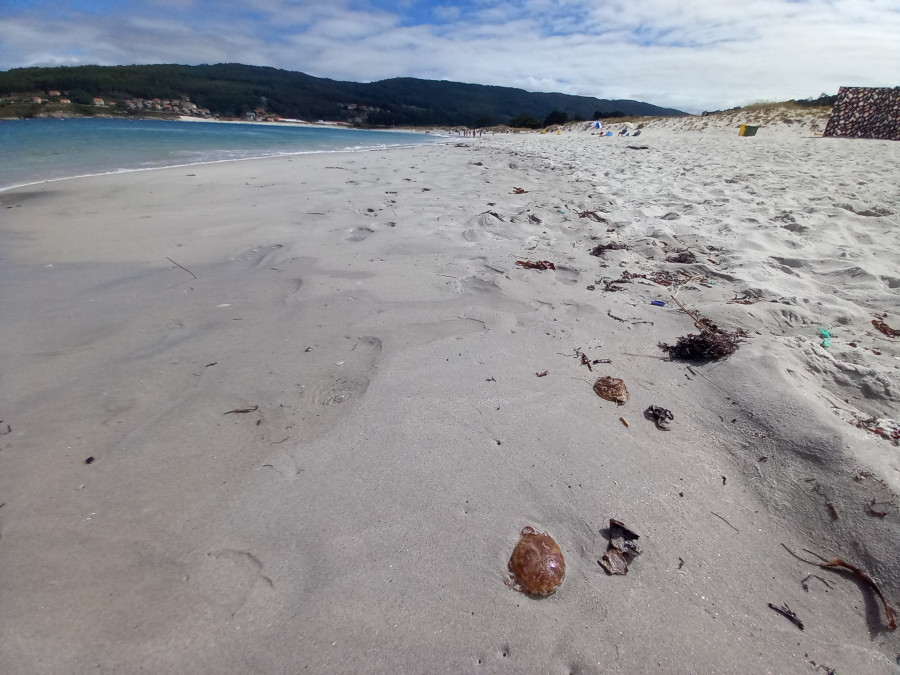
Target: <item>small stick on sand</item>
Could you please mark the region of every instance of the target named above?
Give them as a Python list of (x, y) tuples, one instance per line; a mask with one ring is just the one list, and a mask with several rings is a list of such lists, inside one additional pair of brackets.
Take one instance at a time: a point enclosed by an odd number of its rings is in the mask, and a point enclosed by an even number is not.
[(236, 413), (239, 414), (251, 413), (256, 411), (259, 407), (257, 404), (252, 407), (243, 409), (236, 409), (225, 412), (224, 415)]
[(198, 279), (198, 277), (190, 270), (186, 268), (172, 259), (168, 257), (167, 258), (167, 259), (178, 267), (189, 273), (194, 279)]
[(726, 519), (722, 516), (714, 512), (710, 511), (712, 514), (719, 518), (724, 522), (730, 527), (737, 532), (741, 531), (735, 527)]
[(801, 585), (805, 591), (809, 592), (809, 587), (808, 583), (809, 579), (814, 578), (819, 580), (829, 588), (834, 589), (833, 585), (823, 578), (817, 575), (813, 574), (809, 574), (801, 581)]
[(789, 607), (786, 603), (783, 607), (776, 606), (772, 603), (768, 603), (768, 607), (785, 617), (797, 626), (800, 630), (804, 630), (804, 624)]

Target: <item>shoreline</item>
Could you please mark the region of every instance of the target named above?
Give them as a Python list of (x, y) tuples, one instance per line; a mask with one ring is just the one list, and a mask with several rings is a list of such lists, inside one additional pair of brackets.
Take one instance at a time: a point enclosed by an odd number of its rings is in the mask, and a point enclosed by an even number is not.
[[(869, 572), (894, 608), (900, 603), (900, 461), (897, 446), (851, 424), (854, 414), (881, 416), (896, 408), (900, 346), (873, 329), (870, 314), (879, 310), (897, 328), (899, 249), (893, 238), (900, 206), (891, 178), (900, 150), (888, 141), (829, 144), (788, 136), (747, 139), (649, 129), (639, 138), (644, 150), (585, 133), (488, 135), (383, 152), (317, 154), (196, 165), (98, 176), (4, 191), (1, 352), (5, 435), (0, 436), (0, 545), (2, 669), (82, 672), (92, 668), (272, 672), (302, 664), (320, 671), (365, 671), (806, 672), (819, 664), (854, 673), (891, 673), (900, 644), (874, 597), (851, 580), (793, 559), (782, 547), (843, 558)], [(566, 578), (555, 595), (536, 601), (507, 587), (507, 561), (525, 525), (552, 534), (566, 557)], [(670, 360), (659, 347), (697, 329), (675, 300), (727, 330), (744, 329), (748, 337), (727, 360), (696, 364)], [(643, 550), (626, 576), (607, 576), (600, 566), (610, 517), (637, 530)], [(591, 385), (604, 374), (624, 379), (630, 398), (623, 406), (598, 398)], [(652, 404), (674, 412), (669, 432), (660, 430), (643, 413)], [(802, 632), (766, 604), (789, 605), (806, 624)], [(555, 270), (524, 269), (519, 260), (551, 260)], [(819, 326), (831, 328), (831, 346), (822, 347)], [(692, 263), (666, 260), (690, 252)]]
[[(223, 159), (211, 159), (194, 162), (174, 163), (152, 166), (128, 168), (119, 168), (103, 171), (92, 172), (34, 180), (8, 185), (0, 185), (0, 192), (64, 180), (133, 172), (141, 172), (169, 168), (179, 168), (234, 161), (242, 161), (275, 157), (294, 157), (309, 154), (355, 153), (362, 152), (384, 150), (395, 148), (415, 147), (419, 143), (411, 143), (407, 145), (399, 144), (395, 145), (332, 149), (334, 150), (305, 150), (294, 152), (280, 151), (246, 157), (231, 157)], [(418, 135), (426, 135), (421, 132), (403, 130), (401, 131), (388, 131), (388, 133), (408, 133)], [(271, 123), (251, 123), (246, 124), (276, 126), (283, 127), (292, 125), (278, 125)], [(307, 128), (331, 129), (331, 127), (311, 126)], [(440, 138), (439, 134), (427, 134), (431, 138)], [(245, 124), (236, 120), (233, 124)], [(184, 121), (182, 120), (163, 120), (167, 121)], [(76, 119), (91, 119), (89, 118), (72, 118)], [(439, 143), (448, 141), (435, 141)], [(233, 122), (221, 122), (230, 124)]]
[(408, 149), (418, 145), (404, 146), (397, 146), (362, 148), (351, 150), (344, 149), (338, 150), (315, 150), (292, 153), (284, 153), (272, 155), (264, 155), (256, 157), (245, 157), (203, 161), (201, 162), (115, 170), (111, 171), (44, 179), (26, 183), (8, 186), (0, 186), (0, 193), (45, 184), (79, 179), (156, 171), (170, 169), (177, 169), (234, 162), (254, 161), (285, 157), (299, 157), (307, 155), (340, 154), (350, 154)]

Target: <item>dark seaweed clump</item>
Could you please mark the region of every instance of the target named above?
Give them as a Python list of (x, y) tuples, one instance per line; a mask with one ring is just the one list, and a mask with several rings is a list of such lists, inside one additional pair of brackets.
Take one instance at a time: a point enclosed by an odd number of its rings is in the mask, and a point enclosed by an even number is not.
[(669, 354), (670, 358), (691, 361), (706, 361), (720, 359), (733, 354), (746, 336), (745, 332), (741, 329), (732, 332), (724, 331), (707, 319), (703, 318), (697, 324), (700, 329), (700, 333), (679, 337), (673, 346), (661, 342), (658, 346)]
[(666, 257), (666, 262), (688, 264), (696, 262), (696, 257), (694, 253), (686, 249), (684, 250), (678, 251), (674, 254)]
[(588, 253), (593, 256), (600, 257), (608, 250), (627, 250), (628, 246), (622, 243), (616, 242), (612, 242), (610, 243), (597, 245)]

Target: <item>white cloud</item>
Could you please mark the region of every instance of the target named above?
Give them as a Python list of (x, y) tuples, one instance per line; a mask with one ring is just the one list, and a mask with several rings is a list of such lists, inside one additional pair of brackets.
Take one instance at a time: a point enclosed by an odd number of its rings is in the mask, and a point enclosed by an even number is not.
[(765, 99), (783, 99), (836, 91), (839, 85), (896, 86), (900, 51), (900, 0), (750, 0), (740, 3), (717, 0), (506, 0), (476, 0), (468, 5), (434, 5), (429, 13), (442, 23), (411, 25), (402, 7), (420, 11), (426, 3), (409, 0), (394, 5), (393, 13), (374, 7), (373, 0), (257, 0), (249, 4), (232, 0), (135, 0), (128, 10), (105, 18), (73, 12), (60, 16), (48, 0), (45, 15), (0, 9), (0, 68), (66, 63), (237, 62), (288, 68), (324, 77), (363, 81), (402, 76), (425, 77), (612, 98), (634, 98), (697, 112)]
[(450, 22), (459, 20), (462, 15), (462, 10), (457, 6), (437, 5), (433, 10), (434, 15), (443, 22)]

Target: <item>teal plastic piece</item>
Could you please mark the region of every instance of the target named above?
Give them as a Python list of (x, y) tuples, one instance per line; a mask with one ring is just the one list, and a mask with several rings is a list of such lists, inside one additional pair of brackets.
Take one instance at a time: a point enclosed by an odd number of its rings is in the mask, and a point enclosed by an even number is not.
[(826, 348), (831, 346), (831, 339), (833, 335), (830, 331), (824, 328), (820, 328), (818, 331), (818, 335), (823, 338), (821, 346)]

